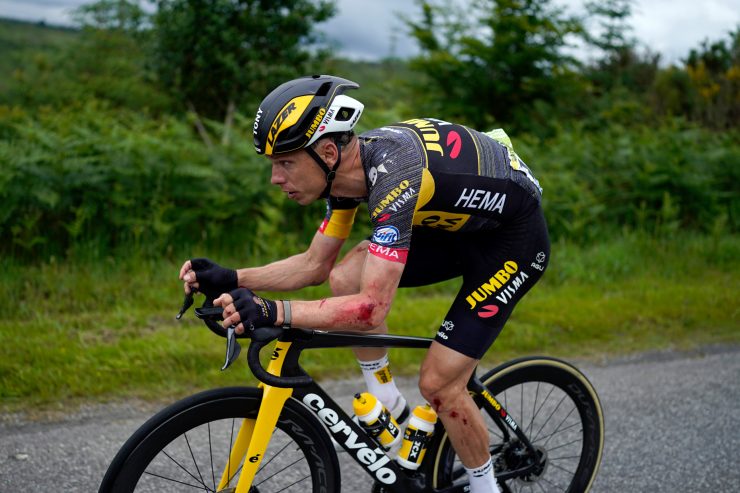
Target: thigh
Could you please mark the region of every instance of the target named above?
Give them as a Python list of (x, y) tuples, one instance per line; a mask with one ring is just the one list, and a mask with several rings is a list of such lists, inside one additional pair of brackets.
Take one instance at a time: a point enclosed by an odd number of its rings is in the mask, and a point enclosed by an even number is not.
[(463, 267), (463, 284), (435, 338), (440, 343), (472, 358), (480, 359), (501, 331), (517, 303), (540, 278), (546, 269), (549, 259), (550, 247), (546, 224), (541, 209), (538, 209), (515, 223), (503, 226), (496, 230), (480, 234), (477, 241), (465, 243), (462, 257), (465, 261)]
[(398, 287), (411, 287), (428, 285), (458, 277), (462, 275), (462, 260), (458, 253), (462, 235), (429, 228), (413, 228), (408, 258)]

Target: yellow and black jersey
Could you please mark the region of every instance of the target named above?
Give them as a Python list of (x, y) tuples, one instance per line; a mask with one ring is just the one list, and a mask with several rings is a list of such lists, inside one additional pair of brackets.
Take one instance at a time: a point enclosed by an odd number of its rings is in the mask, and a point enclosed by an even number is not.
[[(413, 227), (436, 228), (454, 233), (491, 230), (530, 213), (538, 207), (541, 197), (541, 188), (528, 167), (514, 151), (508, 138), (502, 130), (483, 133), (455, 124), (429, 118), (411, 120), (371, 130), (359, 136), (361, 159), (365, 171), (368, 189), (368, 210), (373, 227), (370, 252), (383, 258), (405, 263)], [(360, 200), (329, 197), (327, 204), (327, 215), (319, 231), (330, 236), (347, 237)]]

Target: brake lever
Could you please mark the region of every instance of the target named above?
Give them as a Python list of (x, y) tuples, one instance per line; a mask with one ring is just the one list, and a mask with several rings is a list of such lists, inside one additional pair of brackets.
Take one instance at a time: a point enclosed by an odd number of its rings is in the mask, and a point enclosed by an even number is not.
[(236, 338), (235, 325), (231, 325), (231, 326), (227, 328), (227, 337), (226, 357), (225, 362), (221, 369), (222, 372), (227, 369), (238, 357), (241, 351), (241, 347)]
[(195, 290), (191, 290), (190, 293), (185, 294), (183, 304), (179, 312), (176, 316), (176, 320), (180, 320), (185, 312), (189, 309), (192, 305), (194, 301), (194, 296)]

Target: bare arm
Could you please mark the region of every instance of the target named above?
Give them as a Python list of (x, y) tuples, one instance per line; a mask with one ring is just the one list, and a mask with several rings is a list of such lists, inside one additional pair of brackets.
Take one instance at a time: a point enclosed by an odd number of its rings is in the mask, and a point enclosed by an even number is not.
[(329, 298), (316, 301), (291, 301), (293, 326), (329, 330), (369, 330), (381, 324), (388, 314), (404, 268), (404, 264), (387, 260), (368, 254), (366, 260), (361, 279), (361, 291), (357, 294)]
[(238, 285), (257, 291), (266, 290), (271, 291), (288, 291), (300, 289), (307, 286), (321, 284), (327, 279), (336, 259), (344, 240), (327, 236), (317, 232), (314, 237), (308, 249), (304, 252), (260, 267), (237, 269)]

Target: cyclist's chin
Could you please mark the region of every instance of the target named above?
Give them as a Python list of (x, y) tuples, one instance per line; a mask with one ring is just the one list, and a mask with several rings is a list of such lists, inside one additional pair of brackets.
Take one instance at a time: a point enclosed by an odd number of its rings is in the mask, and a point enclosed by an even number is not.
[(318, 196), (314, 196), (310, 194), (301, 192), (293, 192), (287, 196), (292, 200), (303, 206), (311, 204), (319, 198)]

